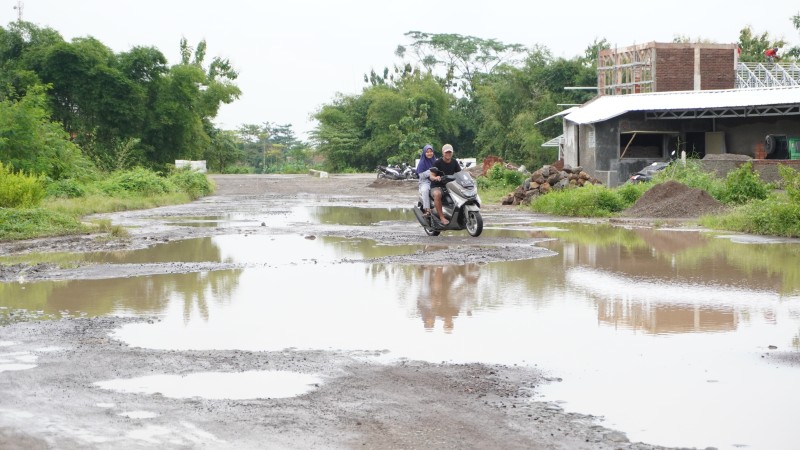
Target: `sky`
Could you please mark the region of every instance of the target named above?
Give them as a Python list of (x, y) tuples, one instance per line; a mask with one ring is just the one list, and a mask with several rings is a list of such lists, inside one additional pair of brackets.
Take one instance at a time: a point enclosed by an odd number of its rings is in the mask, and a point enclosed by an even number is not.
[[(311, 116), (323, 105), (332, 103), (338, 94), (359, 94), (364, 87), (363, 75), (373, 69), (379, 72), (400, 62), (394, 53), (398, 45), (409, 45), (405, 32), (453, 33), (517, 44), (547, 47), (555, 57), (577, 57), (597, 39), (606, 39), (612, 46), (623, 47), (650, 42), (671, 42), (676, 35), (720, 43), (737, 43), (740, 30), (749, 25), (757, 35), (767, 31), (772, 39), (784, 38), (791, 45), (800, 45), (800, 34), (789, 19), (800, 12), (800, 3), (795, 0), (771, 0), (768, 9), (755, 2), (736, 0), (675, 0), (664, 2), (633, 0), (584, 0), (536, 2), (521, 0), (406, 0), (399, 2), (352, 0), (285, 0), (281, 2), (242, 0), (22, 0), (22, 20), (57, 30), (67, 42), (77, 37), (93, 36), (116, 52), (125, 52), (136, 46), (156, 46), (173, 65), (179, 61), (179, 41), (184, 37), (192, 47), (202, 40), (207, 40), (207, 63), (214, 57), (228, 58), (240, 75), (236, 82), (243, 94), (230, 105), (223, 105), (215, 122), (222, 129), (236, 129), (243, 124), (290, 124), (301, 140), (317, 125)], [(18, 18), (20, 0), (0, 0), (0, 23), (4, 27)]]

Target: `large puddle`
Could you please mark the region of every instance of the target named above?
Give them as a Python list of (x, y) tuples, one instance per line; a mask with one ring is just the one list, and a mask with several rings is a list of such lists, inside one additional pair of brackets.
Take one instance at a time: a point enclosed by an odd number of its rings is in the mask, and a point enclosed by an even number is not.
[[(377, 351), (375, 358), (534, 365), (563, 380), (541, 387), (544, 398), (561, 402), (565, 410), (604, 416), (603, 425), (624, 431), (631, 440), (670, 446), (733, 448), (793, 448), (799, 436), (793, 414), (800, 401), (800, 369), (777, 361), (775, 354), (800, 351), (800, 246), (795, 241), (718, 237), (700, 232), (621, 228), (607, 226), (552, 223), (529, 227), (556, 256), (523, 261), (457, 266), (338, 263), (341, 259), (359, 260), (419, 251), (418, 246), (390, 247), (363, 240), (229, 235), (171, 243), (136, 252), (85, 255), (95, 261), (119, 262), (216, 261), (247, 263), (243, 269), (105, 280), (0, 284), (0, 308), (36, 310), (46, 315), (157, 314), (163, 319), (153, 324), (133, 324), (120, 329), (115, 336), (134, 346), (164, 349), (239, 349), (243, 350), (330, 349)], [(400, 220), (407, 210), (367, 213), (367, 221)], [(516, 231), (487, 229), (486, 234), (527, 233)], [(67, 261), (77, 255), (60, 255)]]

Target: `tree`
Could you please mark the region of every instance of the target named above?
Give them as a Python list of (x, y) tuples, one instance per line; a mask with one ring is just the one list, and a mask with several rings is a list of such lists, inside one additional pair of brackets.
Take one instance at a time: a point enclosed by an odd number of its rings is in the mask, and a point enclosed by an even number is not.
[(40, 28), (28, 22), (20, 21), (9, 24), (7, 31), (0, 27), (0, 99), (9, 98), (18, 98), (25, 95), (29, 87), (42, 84), (40, 79), (34, 68), (39, 60), (50, 46), (63, 42), (61, 35), (53, 29), (47, 28)]
[[(787, 56), (797, 59), (800, 58), (800, 45), (790, 48), (786, 53)], [(800, 33), (800, 13), (796, 14), (790, 18), (794, 27)]]
[(148, 153), (148, 159), (159, 165), (167, 164), (177, 159), (199, 159), (208, 149), (212, 142), (209, 134), (213, 132), (211, 121), (216, 115), (222, 103), (229, 103), (238, 98), (241, 92), (233, 82), (238, 75), (231, 67), (227, 60), (214, 58), (206, 70), (203, 66), (206, 49), (206, 41), (201, 41), (194, 53), (183, 38), (180, 43), (182, 59), (181, 63), (170, 67), (166, 74), (154, 83), (152, 98), (152, 102), (147, 109), (148, 116), (142, 138), (142, 142)]
[(9, 165), (16, 171), (22, 171), (30, 174), (45, 175), (53, 179), (91, 177), (94, 173), (94, 167), (81, 153), (79, 148), (69, 140), (67, 135), (59, 124), (50, 120), (46, 105), (45, 87), (40, 86), (29, 86), (26, 94), (18, 100), (0, 100), (0, 160)]
[(746, 26), (740, 32), (739, 43), (740, 54), (738, 59), (742, 62), (765, 62), (764, 51), (770, 48), (778, 47), (779, 48), (785, 46), (786, 42), (782, 39), (777, 40), (773, 40), (769, 37), (769, 33), (765, 32), (759, 35), (754, 34), (750, 26)]
[[(411, 47), (418, 61), (429, 73), (433, 73), (440, 68), (438, 78), (444, 88), (453, 94), (460, 93), (469, 98), (475, 90), (478, 75), (482, 73), (489, 74), (502, 64), (514, 64), (516, 58), (524, 53), (525, 47), (519, 44), (506, 44), (493, 39), (484, 39), (471, 36), (464, 36), (457, 34), (438, 34), (415, 31), (409, 31), (404, 35), (412, 39)], [(405, 57), (407, 49), (403, 46), (398, 46), (395, 54), (401, 58)]]
[(606, 43), (596, 40), (586, 50), (584, 56), (570, 59), (554, 58), (548, 49), (541, 47), (532, 47), (522, 67), (505, 66), (484, 81), (476, 92), (477, 116), (476, 124), (477, 132), (475, 140), (481, 150), (479, 155), (486, 156), (492, 154), (513, 162), (534, 168), (553, 163), (557, 156), (554, 150), (540, 147), (546, 140), (558, 136), (562, 131), (562, 124), (557, 120), (541, 121), (563, 110), (563, 104), (580, 104), (591, 99), (597, 93), (585, 91), (568, 90), (564, 87), (594, 85), (596, 81), (596, 54)]
[(226, 173), (227, 167), (239, 161), (241, 154), (238, 144), (239, 142), (234, 131), (215, 130), (211, 135), (211, 144), (205, 155), (205, 159), (209, 162), (209, 168), (215, 170), (220, 173)]

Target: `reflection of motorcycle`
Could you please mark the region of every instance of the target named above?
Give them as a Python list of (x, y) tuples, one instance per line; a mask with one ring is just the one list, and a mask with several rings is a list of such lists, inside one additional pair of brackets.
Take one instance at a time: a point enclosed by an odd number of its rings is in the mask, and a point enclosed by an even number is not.
[[(446, 176), (446, 187), (443, 191), (442, 200), (443, 213), (450, 222), (446, 225), (442, 225), (436, 213), (432, 210), (430, 216), (425, 216), (422, 211), (422, 203), (419, 199), (413, 210), (419, 222), (423, 227), (428, 236), (438, 236), (442, 230), (462, 230), (466, 229), (471, 236), (476, 237), (481, 234), (483, 227), (483, 221), (480, 212), (480, 200), (474, 180), (468, 172), (462, 170), (453, 175)], [(431, 206), (435, 202), (431, 198)], [(435, 167), (430, 170), (435, 172)]]
[(402, 180), (406, 177), (396, 168), (388, 166), (377, 165), (377, 178), (381, 179)]

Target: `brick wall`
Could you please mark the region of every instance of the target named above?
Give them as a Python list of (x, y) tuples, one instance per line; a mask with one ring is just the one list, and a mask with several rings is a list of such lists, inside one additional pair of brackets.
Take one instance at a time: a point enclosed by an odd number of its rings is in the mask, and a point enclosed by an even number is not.
[(733, 89), (735, 86), (734, 52), (728, 49), (716, 49), (700, 48), (700, 63), (701, 85), (701, 90)]
[[(659, 92), (694, 90), (694, 48), (658, 48), (656, 51), (655, 73), (655, 90)], [(732, 65), (728, 70), (733, 72)]]

